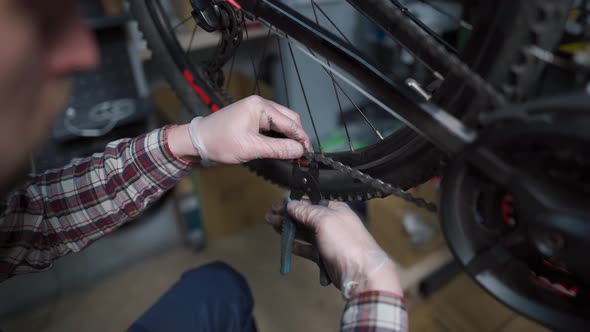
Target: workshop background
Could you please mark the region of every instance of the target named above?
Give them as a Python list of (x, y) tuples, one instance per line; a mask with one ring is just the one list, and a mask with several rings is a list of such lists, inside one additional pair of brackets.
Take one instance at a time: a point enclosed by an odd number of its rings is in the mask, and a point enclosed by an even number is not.
[[(254, 294), (256, 319), (260, 331), (337, 331), (344, 302), (338, 289), (320, 286), (318, 268), (313, 264), (296, 257), (291, 275), (283, 277), (279, 273), (279, 236), (263, 222), (263, 217), (273, 201), (287, 197), (285, 191), (261, 179), (242, 166), (217, 166), (195, 170), (172, 191), (140, 217), (79, 253), (71, 254), (57, 261), (50, 271), (15, 277), (0, 285), (0, 327), (2, 331), (120, 331), (125, 329), (158, 299), (186, 270), (217, 260), (229, 263), (245, 276)], [(78, 74), (75, 79), (75, 93), (68, 108), (55, 124), (51, 139), (34, 160), (35, 171), (39, 172), (66, 164), (73, 158), (101, 151), (107, 142), (123, 137), (131, 137), (168, 123), (185, 123), (191, 118), (152, 62), (150, 53), (124, 3), (116, 0), (80, 1), (88, 23), (94, 30), (100, 46), (101, 65), (95, 72)], [(522, 317), (500, 304), (473, 283), (454, 263), (442, 237), (436, 217), (396, 198), (353, 203), (356, 209), (378, 241), (397, 262), (410, 310), (411, 331), (545, 331), (542, 327)], [(365, 43), (367, 48), (388, 64), (406, 70), (414, 61), (410, 55), (398, 53), (396, 46), (384, 40), (372, 26), (341, 0), (317, 0), (341, 28)], [(249, 55), (259, 52), (266, 29), (259, 25), (251, 29), (249, 39), (243, 42), (235, 63), (241, 74), (232, 80), (229, 89), (233, 96), (248, 96), (254, 79)], [(267, 77), (261, 84), (261, 95), (281, 101), (287, 97), (281, 82), (274, 82), (278, 55), (271, 52), (255, 66)], [(216, 40), (199, 31), (189, 51), (194, 53), (205, 52), (216, 46)], [(418, 196), (436, 201), (439, 178), (412, 190)], [(302, 109), (305, 102), (294, 84), (287, 84), (286, 92), (294, 109)], [(338, 145), (343, 138), (330, 136), (341, 124), (328, 118), (331, 125), (321, 126), (319, 135)], [(169, 7), (180, 15), (189, 13), (187, 1), (169, 0)], [(319, 99), (331, 85), (315, 83), (312, 98)], [(308, 1), (290, 1), (304, 13), (311, 14)], [(299, 62), (302, 75), (314, 70), (303, 57)], [(425, 10), (421, 14), (435, 24), (440, 16)], [(85, 137), (88, 130), (99, 130), (98, 138)], [(117, 105), (118, 114), (100, 112)], [(295, 82), (294, 72), (288, 71), (288, 82)], [(190, 27), (178, 30), (180, 34), (190, 34)]]

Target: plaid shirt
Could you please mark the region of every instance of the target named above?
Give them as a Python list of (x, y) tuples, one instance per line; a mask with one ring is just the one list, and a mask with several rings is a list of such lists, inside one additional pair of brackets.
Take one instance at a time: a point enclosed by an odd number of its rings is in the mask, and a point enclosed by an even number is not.
[(187, 173), (191, 165), (176, 158), (166, 145), (167, 127), (133, 139), (122, 139), (108, 144), (104, 152), (87, 158), (76, 159), (62, 169), (51, 170), (33, 177), (23, 186), (10, 193), (6, 199), (0, 217), (0, 282), (16, 274), (40, 271), (50, 268), (53, 260), (71, 252), (78, 252), (100, 238), (115, 230), (127, 221), (137, 216), (166, 191), (173, 187), (182, 176)]
[[(47, 270), (55, 259), (72, 252), (78, 252), (100, 238), (112, 232), (126, 222), (136, 217), (151, 203), (155, 201), (194, 166), (175, 157), (167, 145), (167, 136), (170, 126), (133, 139), (122, 139), (108, 144), (104, 152), (87, 158), (76, 159), (62, 169), (53, 170), (34, 176), (23, 186), (10, 193), (0, 208), (0, 282), (17, 274)], [(407, 324), (403, 300), (395, 295), (381, 292), (368, 292), (356, 296), (348, 302), (342, 318), (342, 331), (378, 331), (397, 332), (406, 330)]]
[(341, 325), (341, 331), (348, 332), (404, 332), (408, 331), (408, 321), (404, 298), (394, 293), (379, 291), (368, 291), (357, 295), (350, 299), (347, 303), (342, 316)]

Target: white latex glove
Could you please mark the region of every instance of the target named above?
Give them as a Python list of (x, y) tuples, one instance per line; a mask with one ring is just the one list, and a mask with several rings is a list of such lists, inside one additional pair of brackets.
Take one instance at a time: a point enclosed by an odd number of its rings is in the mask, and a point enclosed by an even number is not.
[[(358, 217), (345, 203), (331, 201), (327, 207), (312, 205), (307, 201), (293, 201), (288, 204), (287, 210), (289, 214), (298, 224), (298, 231), (297, 238), (300, 242), (295, 241), (293, 252), (297, 255), (311, 260), (317, 263), (321, 256), (328, 273), (335, 286), (341, 289), (345, 298), (349, 298), (364, 291), (375, 290), (387, 291), (402, 295), (402, 291), (396, 271), (395, 264), (379, 246)], [(266, 220), (279, 232), (281, 221), (285, 211), (285, 202), (278, 202), (273, 204), (272, 211), (266, 214)]]
[[(198, 152), (202, 161), (227, 164), (235, 164), (247, 162), (251, 160), (267, 158), (274, 159), (295, 159), (301, 157), (304, 153), (304, 149), (312, 150), (310, 140), (303, 128), (298, 114), (281, 105), (258, 96), (251, 96), (226, 107), (206, 117), (195, 118), (189, 125), (189, 130), (191, 141)], [(284, 135), (288, 138), (271, 138), (260, 133), (264, 131), (273, 131)]]

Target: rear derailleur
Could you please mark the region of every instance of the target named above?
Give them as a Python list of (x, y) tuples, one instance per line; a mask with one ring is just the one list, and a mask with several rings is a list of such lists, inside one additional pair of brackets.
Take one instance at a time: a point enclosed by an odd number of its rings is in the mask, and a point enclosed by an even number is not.
[(219, 87), (223, 86), (224, 80), (224, 76), (222, 68), (234, 55), (243, 38), (244, 16), (242, 12), (231, 6), (228, 2), (219, 0), (190, 0), (192, 8), (192, 15), (198, 26), (209, 33), (220, 32), (221, 36), (214, 55), (202, 64), (205, 69), (205, 74)]

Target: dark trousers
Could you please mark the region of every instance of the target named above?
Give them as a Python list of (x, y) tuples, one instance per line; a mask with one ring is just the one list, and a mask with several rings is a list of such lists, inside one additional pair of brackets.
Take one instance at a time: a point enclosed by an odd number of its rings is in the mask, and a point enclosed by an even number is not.
[(181, 279), (130, 327), (129, 331), (133, 332), (180, 331), (256, 331), (253, 315), (253, 298), (245, 278), (225, 263), (215, 262), (186, 272), (182, 275)]

